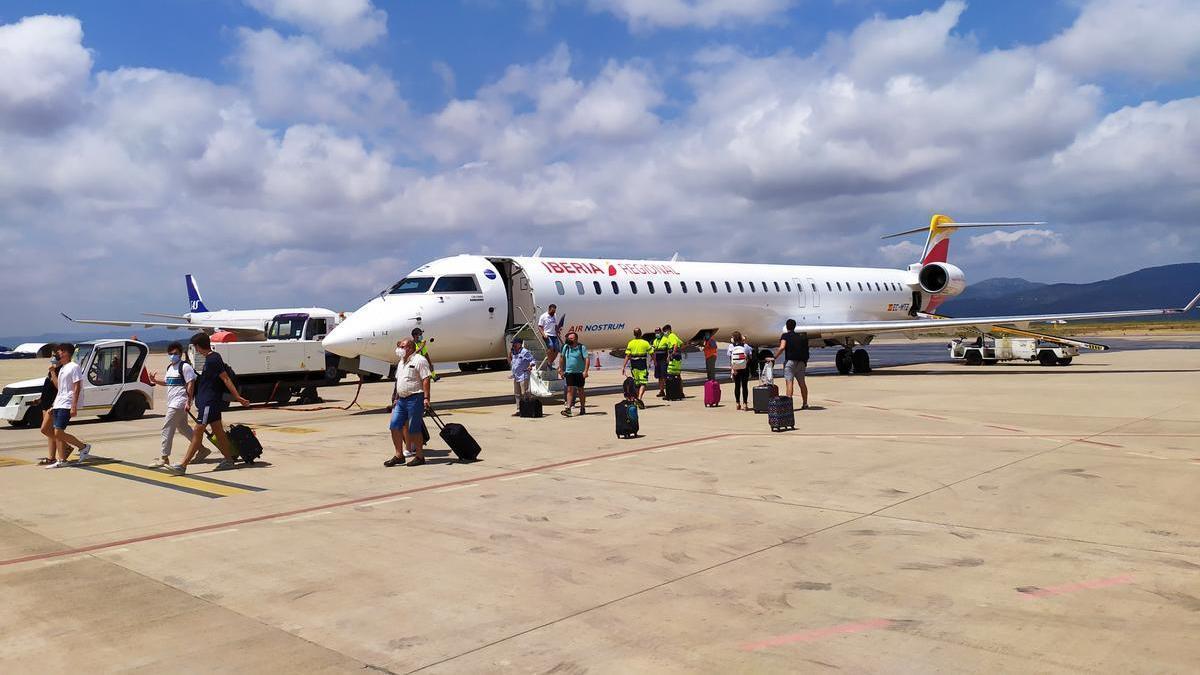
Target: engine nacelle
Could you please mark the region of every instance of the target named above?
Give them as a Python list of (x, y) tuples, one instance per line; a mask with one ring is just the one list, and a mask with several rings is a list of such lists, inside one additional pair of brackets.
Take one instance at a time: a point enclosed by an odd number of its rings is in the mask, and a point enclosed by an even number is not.
[(961, 293), (967, 286), (965, 275), (961, 269), (951, 264), (940, 262), (933, 262), (923, 266), (918, 273), (918, 282), (923, 292), (933, 295), (946, 296), (955, 296)]

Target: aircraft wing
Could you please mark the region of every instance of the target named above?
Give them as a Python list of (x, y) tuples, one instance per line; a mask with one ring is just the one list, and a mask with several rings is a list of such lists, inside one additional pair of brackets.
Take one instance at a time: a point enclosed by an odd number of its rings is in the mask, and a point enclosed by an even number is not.
[(1035, 323), (1123, 318), (1179, 314), (1193, 310), (1200, 301), (1199, 293), (1184, 308), (1132, 310), (1100, 312), (959, 318), (949, 319), (920, 319), (889, 321), (877, 321), (797, 325), (795, 332), (804, 332), (812, 336), (829, 337), (843, 335), (872, 335), (897, 332), (915, 335), (928, 332), (940, 332), (947, 328), (966, 327), (988, 329), (994, 326), (1008, 326)]
[(75, 323), (110, 326), (133, 327), (197, 330), (211, 333), (222, 330), (234, 333), (242, 340), (260, 340), (265, 338), (263, 329), (224, 326), (218, 323), (187, 323), (141, 320), (113, 320), (75, 319), (63, 313), (62, 316)]

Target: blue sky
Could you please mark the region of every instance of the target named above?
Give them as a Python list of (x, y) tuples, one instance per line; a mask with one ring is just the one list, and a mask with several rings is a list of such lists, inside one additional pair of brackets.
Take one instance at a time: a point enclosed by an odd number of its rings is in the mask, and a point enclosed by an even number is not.
[[(1090, 281), (1147, 266), (1200, 259), (1195, 214), (1200, 206), (1200, 40), (1200, 3), (1178, 0), (961, 1), (817, 0), (447, 0), (436, 2), (276, 0), (142, 0), (106, 3), (9, 1), (0, 6), (0, 153), (0, 234), (11, 291), (0, 297), (1, 335), (63, 329), (59, 311), (111, 317), (176, 307), (182, 272), (196, 272), (215, 306), (313, 305), (350, 309), (427, 259), (462, 252), (524, 253), (540, 245), (559, 255), (665, 257), (676, 251), (691, 259), (901, 266), (913, 259), (917, 242), (879, 242), (879, 234), (920, 224), (939, 211), (964, 219), (1047, 220), (1049, 227), (957, 237), (950, 256), (974, 279), (1015, 275), (1041, 281)], [(183, 246), (184, 261), (162, 253)]]

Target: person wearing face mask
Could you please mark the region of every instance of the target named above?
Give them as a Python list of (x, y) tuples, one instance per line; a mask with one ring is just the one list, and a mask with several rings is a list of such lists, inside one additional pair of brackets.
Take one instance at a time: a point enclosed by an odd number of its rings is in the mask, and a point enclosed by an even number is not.
[(431, 370), (429, 362), (415, 351), (415, 344), (410, 338), (398, 341), (396, 353), (400, 360), (397, 366), (395, 380), (394, 405), (389, 424), (395, 455), (384, 462), (384, 466), (392, 467), (402, 464), (411, 467), (426, 464), (423, 453), (422, 416), (430, 401), (430, 388)]
[(586, 347), (580, 343), (577, 332), (571, 331), (566, 334), (566, 342), (564, 346), (558, 372), (564, 380), (566, 388), (565, 401), (565, 407), (561, 414), (565, 417), (570, 417), (572, 413), (573, 402), (578, 399), (580, 416), (586, 413), (585, 405), (586, 397), (584, 388), (589, 368), (588, 351)]
[[(151, 463), (151, 467), (158, 468), (170, 466), (170, 458), (174, 436), (177, 432), (190, 442), (194, 432), (188, 421), (188, 415), (195, 393), (194, 388), (197, 375), (191, 363), (186, 360), (181, 342), (171, 342), (167, 348), (169, 363), (160, 380), (156, 372), (149, 372), (149, 378), (152, 384), (167, 386), (167, 407), (161, 434), (160, 457)], [(194, 460), (202, 461), (212, 452), (202, 445)]]

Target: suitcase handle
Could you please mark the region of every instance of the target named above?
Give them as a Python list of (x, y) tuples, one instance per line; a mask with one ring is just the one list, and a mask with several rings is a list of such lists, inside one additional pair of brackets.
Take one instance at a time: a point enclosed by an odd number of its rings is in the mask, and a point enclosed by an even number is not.
[(425, 410), (434, 421), (436, 425), (439, 429), (439, 431), (444, 429), (445, 425), (442, 421), (437, 413), (432, 406), (426, 406)]

